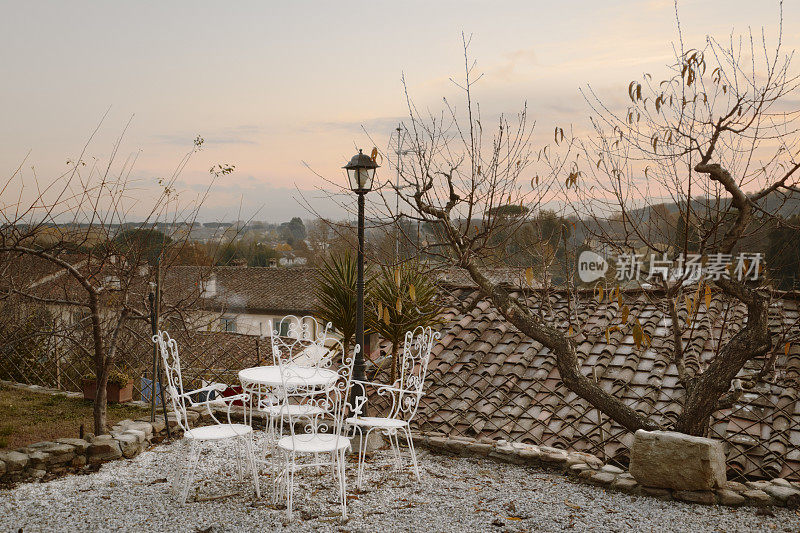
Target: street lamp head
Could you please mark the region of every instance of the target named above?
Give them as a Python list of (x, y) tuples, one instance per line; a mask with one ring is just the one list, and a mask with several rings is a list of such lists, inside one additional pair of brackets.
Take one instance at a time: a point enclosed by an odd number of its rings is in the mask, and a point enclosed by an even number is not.
[(376, 170), (379, 166), (375, 161), (368, 156), (363, 154), (360, 148), (359, 153), (352, 157), (351, 159), (343, 168), (347, 170), (350, 187), (355, 193), (365, 193), (371, 190)]

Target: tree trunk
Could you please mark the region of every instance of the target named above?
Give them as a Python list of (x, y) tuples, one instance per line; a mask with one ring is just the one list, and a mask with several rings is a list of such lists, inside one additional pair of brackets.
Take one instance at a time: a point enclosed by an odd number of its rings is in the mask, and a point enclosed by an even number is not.
[(107, 388), (109, 368), (108, 362), (105, 352), (102, 334), (102, 327), (99, 310), (99, 301), (96, 293), (90, 291), (89, 296), (89, 302), (91, 314), (92, 331), (94, 354), (96, 385), (96, 393), (93, 406), (94, 431), (96, 435), (105, 434), (107, 430)]
[(694, 378), (686, 394), (683, 411), (677, 420), (675, 430), (697, 436), (707, 436), (711, 417), (717, 409), (720, 398), (729, 391), (731, 382), (741, 370), (747, 361), (768, 352), (771, 347), (768, 319), (769, 300), (748, 291), (748, 317), (746, 326), (729, 341), (701, 374)]
[(104, 363), (95, 364), (96, 384), (96, 391), (93, 406), (93, 411), (94, 431), (96, 435), (107, 433), (107, 398), (108, 368)]
[(504, 289), (488, 280), (473, 263), (467, 261), (466, 268), (485, 296), (489, 297), (499, 312), (525, 335), (551, 349), (556, 357), (556, 362), (564, 385), (584, 399), (590, 404), (630, 431), (635, 431), (639, 429), (654, 430), (659, 429), (659, 425), (652, 420), (641, 415), (617, 398), (608, 393), (581, 373), (574, 344), (564, 333), (552, 327), (542, 323)]

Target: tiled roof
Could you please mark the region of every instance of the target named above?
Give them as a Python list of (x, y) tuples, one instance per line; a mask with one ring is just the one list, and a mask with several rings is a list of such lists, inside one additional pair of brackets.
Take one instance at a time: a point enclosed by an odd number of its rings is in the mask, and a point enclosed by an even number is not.
[(250, 311), (280, 314), (308, 314), (317, 306), (315, 272), (314, 268), (222, 267), (200, 267), (178, 266), (170, 269), (165, 277), (164, 288), (165, 296), (171, 291), (177, 292), (194, 290), (213, 274), (215, 281), (215, 291), (202, 298), (206, 307), (218, 310), (235, 311)]
[[(0, 294), (11, 289), (21, 290), (56, 279), (66, 274), (66, 270), (51, 262), (40, 258), (25, 254), (3, 253), (0, 257)], [(62, 254), (60, 258), (74, 265), (80, 266), (86, 262), (86, 256), (82, 254)]]
[[(587, 451), (626, 464), (633, 436), (561, 384), (554, 355), (546, 348), (524, 336), (510, 324), (475, 289), (465, 288), (451, 291), (451, 307), (446, 311), (441, 341), (433, 349), (425, 398), (418, 417), (420, 430), (492, 440), (505, 439)], [(575, 327), (582, 372), (641, 413), (668, 428), (677, 417), (684, 393), (669, 355), (673, 342), (669, 327), (671, 323), (658, 302), (643, 291), (625, 294), (631, 317), (637, 317), (653, 342), (648, 349), (637, 349), (630, 331), (605, 333), (611, 320), (619, 321), (618, 302), (599, 302), (588, 294), (578, 307), (577, 320), (583, 327)], [(746, 391), (739, 405), (715, 414), (710, 436), (727, 440), (729, 473), (760, 477), (784, 476), (800, 479), (800, 343), (794, 343), (786, 355), (782, 342), (778, 348), (775, 377), (772, 383), (745, 384)], [(745, 320), (744, 306), (730, 304), (715, 295), (710, 315), (702, 304), (692, 335), (686, 331), (686, 367), (701, 368), (711, 359), (718, 346), (716, 339), (729, 339)], [(798, 301), (793, 299), (774, 300), (771, 310), (771, 329), (778, 344), (785, 329), (800, 334)], [(532, 308), (564, 324), (568, 317), (565, 295), (553, 293), (545, 304), (539, 295), (528, 300)], [(764, 361), (750, 361), (739, 376), (746, 377), (757, 373)], [(680, 319), (684, 320), (687, 312), (681, 309)]]
[[(494, 283), (509, 286), (521, 287), (526, 285), (525, 268), (510, 267), (485, 268), (484, 272), (488, 279)], [(447, 287), (459, 287), (463, 288), (468, 287), (477, 288), (477, 286), (465, 269), (456, 267), (435, 269), (434, 273), (439, 285)], [(541, 284), (534, 279), (531, 288), (539, 288)]]
[[(200, 306), (217, 311), (262, 312), (280, 314), (309, 314), (316, 305), (314, 269), (308, 268), (210, 267), (188, 266), (173, 266), (165, 271), (162, 293), (165, 302), (184, 307), (195, 307)], [(63, 299), (73, 301), (83, 301), (88, 297), (74, 277), (56, 269), (41, 270), (38, 277), (15, 277), (13, 286), (37, 297)], [(141, 275), (134, 276), (131, 288), (131, 303), (144, 305), (149, 288), (150, 273), (143, 271)], [(83, 265), (81, 269), (84, 274), (92, 274), (93, 279), (110, 278), (115, 270), (110, 266), (94, 266), (90, 269)], [(203, 297), (203, 287), (208, 287), (207, 279), (214, 276), (216, 288), (214, 294), (206, 293)], [(108, 290), (102, 293), (113, 299), (114, 289), (110, 284)], [(45, 262), (39, 260), (33, 260), (37, 266)], [(11, 281), (10, 276), (4, 276), (7, 281)]]

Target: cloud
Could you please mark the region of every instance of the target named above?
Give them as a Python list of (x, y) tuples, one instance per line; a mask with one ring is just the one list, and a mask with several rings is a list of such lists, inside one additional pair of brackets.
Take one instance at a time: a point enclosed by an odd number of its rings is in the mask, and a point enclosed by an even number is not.
[(258, 125), (247, 124), (225, 128), (217, 131), (207, 132), (187, 132), (168, 134), (161, 134), (149, 136), (155, 143), (184, 146), (191, 146), (191, 144), (198, 135), (202, 137), (207, 145), (256, 145), (260, 144), (255, 138), (261, 133), (261, 129)]
[(304, 131), (316, 132), (333, 131), (338, 132), (361, 133), (365, 131), (368, 133), (383, 132), (396, 128), (399, 123), (409, 118), (406, 116), (390, 116), (386, 117), (378, 117), (361, 121), (332, 121), (312, 122), (300, 127)]

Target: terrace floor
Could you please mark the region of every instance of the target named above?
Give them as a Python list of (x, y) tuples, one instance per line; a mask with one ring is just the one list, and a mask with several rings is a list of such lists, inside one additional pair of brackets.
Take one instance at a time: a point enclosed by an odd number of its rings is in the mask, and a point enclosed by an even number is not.
[(287, 523), (283, 509), (271, 505), (271, 478), (262, 475), (262, 498), (257, 500), (247, 484), (238, 482), (227, 450), (218, 449), (204, 456), (200, 464), (206, 479), (194, 501), (182, 508), (172, 497), (164, 476), (181, 457), (181, 446), (161, 444), (131, 460), (121, 460), (104, 465), (99, 472), (62, 478), (46, 483), (19, 484), (15, 489), (0, 491), (0, 531), (102, 530), (151, 531), (424, 531), (693, 531), (798, 531), (800, 513), (782, 508), (767, 510), (696, 505), (612, 492), (577, 482), (553, 472), (479, 459), (450, 457), (421, 451), (422, 483), (414, 482), (408, 473), (395, 471), (386, 452), (380, 452), (367, 468), (369, 482), (366, 492), (356, 495), (354, 487), (355, 464), (351, 464), (348, 481), (350, 518), (342, 524), (330, 473), (304, 473), (295, 493), (295, 517)]

